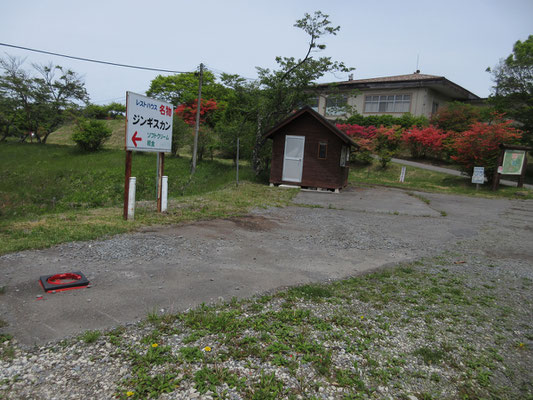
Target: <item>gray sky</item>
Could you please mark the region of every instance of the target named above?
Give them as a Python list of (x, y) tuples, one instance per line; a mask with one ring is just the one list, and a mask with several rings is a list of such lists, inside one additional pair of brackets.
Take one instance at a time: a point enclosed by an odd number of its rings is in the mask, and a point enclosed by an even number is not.
[[(451, 0), (443, 1), (353, 0), (284, 0), (252, 1), (230, 0), (174, 1), (160, 0), (128, 1), (24, 0), (14, 1), (2, 0), (0, 7), (0, 42), (65, 54), (120, 63), (183, 71), (195, 70), (201, 61), (215, 72), (229, 72), (252, 78), (257, 78), (255, 66), (275, 68), (275, 56), (304, 57), (308, 37), (292, 24), (305, 14), (320, 10), (329, 15), (333, 24), (342, 26), (339, 34), (323, 39), (328, 48), (321, 54), (355, 67), (355, 79), (414, 73), (419, 55), (419, 68), (422, 73), (443, 76), (482, 97), (489, 96), (492, 83), (486, 69), (511, 53), (513, 44), (533, 33), (533, 0)], [(144, 93), (157, 73), (100, 65), (29, 52), (0, 46), (0, 54), (27, 57), (27, 67), (32, 62), (57, 64), (70, 68), (83, 75), (92, 102), (101, 104), (125, 100), (126, 90)], [(321, 82), (347, 80), (347, 74), (326, 76)]]

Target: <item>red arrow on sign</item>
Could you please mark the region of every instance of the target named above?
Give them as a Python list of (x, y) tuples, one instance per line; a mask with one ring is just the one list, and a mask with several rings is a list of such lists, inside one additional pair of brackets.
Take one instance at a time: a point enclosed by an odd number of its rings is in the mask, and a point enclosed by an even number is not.
[(142, 141), (142, 138), (138, 137), (137, 136), (137, 130), (132, 137), (132, 141), (135, 147), (137, 147), (137, 141)]

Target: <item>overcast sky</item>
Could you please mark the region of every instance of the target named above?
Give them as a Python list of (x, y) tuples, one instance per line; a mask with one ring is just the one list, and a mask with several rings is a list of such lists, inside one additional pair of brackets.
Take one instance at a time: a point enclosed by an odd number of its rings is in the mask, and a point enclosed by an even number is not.
[[(330, 15), (331, 22), (342, 27), (337, 35), (323, 38), (328, 48), (321, 54), (355, 67), (355, 79), (414, 73), (418, 65), (422, 73), (443, 76), (482, 97), (489, 96), (492, 84), (490, 75), (484, 70), (510, 54), (514, 43), (533, 34), (533, 0), (448, 0), (444, 1), (352, 0), (277, 0), (253, 1), (229, 0), (175, 1), (131, 0), (127, 1), (25, 0), (12, 1), (4, 0), (0, 6), (0, 42), (59, 53), (120, 63), (183, 71), (194, 71), (202, 61), (212, 71), (235, 73), (250, 78), (257, 78), (255, 66), (275, 68), (275, 56), (304, 57), (309, 37), (292, 25), (307, 12), (319, 10)], [(125, 91), (144, 93), (157, 73), (100, 65), (29, 52), (0, 46), (1, 57), (7, 54), (26, 58), (28, 68), (32, 62), (57, 64), (70, 68), (83, 75), (92, 102), (100, 104), (125, 100)], [(347, 80), (347, 74), (326, 76), (321, 82)]]

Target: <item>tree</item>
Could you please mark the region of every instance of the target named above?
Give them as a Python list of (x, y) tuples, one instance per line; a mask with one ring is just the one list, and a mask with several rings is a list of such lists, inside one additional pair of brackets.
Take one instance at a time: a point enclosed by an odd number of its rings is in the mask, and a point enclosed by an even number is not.
[[(200, 127), (198, 135), (198, 145), (197, 152), (198, 160), (201, 161), (206, 151), (210, 151), (211, 157), (213, 159), (213, 153), (217, 146), (218, 140), (216, 133), (213, 128), (215, 124), (213, 117), (219, 107), (216, 101), (201, 99), (200, 110), (200, 121), (203, 126)], [(175, 110), (175, 114), (191, 127), (195, 125), (197, 111), (198, 99), (194, 99), (187, 103), (180, 104)], [(190, 137), (193, 139), (194, 135)]]
[(0, 59), (0, 67), (5, 71), (0, 77), (0, 94), (2, 98), (11, 100), (15, 106), (13, 111), (22, 113), (25, 117), (18, 120), (18, 128), (23, 131), (34, 134), (39, 142), (45, 143), (49, 135), (60, 126), (71, 113), (78, 110), (80, 103), (88, 102), (88, 95), (81, 77), (74, 72), (52, 64), (44, 65), (33, 64), (33, 72), (28, 72), (21, 67), (25, 61), (8, 55), (8, 59)]
[(500, 60), (499, 64), (493, 69), (488, 68), (487, 71), (491, 72), (494, 83), (493, 93), (489, 98), (489, 102), (496, 107), (497, 111), (504, 112), (510, 117), (516, 120), (522, 124), (521, 128), (524, 132), (523, 143), (527, 145), (533, 144), (533, 35), (529, 35), (528, 39), (523, 41), (518, 40), (513, 47), (513, 52), (506, 59)]
[[(166, 76), (159, 75), (151, 81), (148, 91), (146, 92), (147, 96), (166, 101), (176, 106), (185, 103), (191, 103), (194, 99), (198, 97), (199, 77), (197, 73), (192, 72)], [(204, 70), (202, 84), (202, 98), (214, 99), (218, 102), (222, 102), (227, 94), (227, 89), (224, 85), (217, 83), (214, 74), (208, 70)]]
[(312, 53), (326, 49), (326, 45), (319, 42), (321, 38), (327, 35), (336, 35), (341, 26), (332, 26), (328, 16), (317, 10), (313, 15), (306, 13), (302, 19), (297, 20), (294, 26), (302, 30), (309, 36), (309, 40), (305, 56), (300, 60), (293, 57), (276, 57), (277, 70), (257, 67), (261, 92), (258, 107), (258, 125), (252, 157), (252, 165), (256, 174), (260, 173), (265, 165), (261, 161), (261, 151), (265, 143), (263, 133), (296, 109), (308, 103), (310, 98), (314, 95), (311, 89), (314, 82), (328, 72), (348, 72), (354, 69), (346, 67), (342, 62), (333, 61), (330, 57), (313, 58)]
[(173, 118), (172, 139), (172, 143), (171, 152), (175, 157), (179, 157), (179, 150), (184, 144), (188, 142), (189, 139), (194, 133), (193, 129), (174, 112)]
[(482, 114), (479, 108), (471, 105), (459, 102), (451, 102), (439, 109), (431, 118), (431, 124), (444, 131), (445, 132), (454, 132), (459, 133), (468, 130), (473, 123), (478, 122), (482, 119)]
[[(178, 116), (184, 120), (187, 124), (191, 126), (195, 125), (198, 106), (198, 99), (196, 98), (189, 102), (180, 104), (176, 109), (175, 112)], [(212, 99), (207, 100), (202, 98), (200, 103), (200, 113), (199, 117), (200, 123), (205, 123), (212, 118), (214, 112), (219, 108), (217, 102)], [(213, 125), (212, 121), (209, 125)]]
[(11, 98), (0, 96), (0, 141), (5, 141), (8, 136), (13, 136), (19, 133), (16, 122), (20, 117), (20, 113), (17, 109), (17, 104), (15, 100)]
[(520, 139), (522, 135), (521, 131), (511, 126), (512, 121), (504, 121), (501, 117), (490, 124), (479, 122), (474, 123), (469, 130), (463, 132), (455, 138), (451, 145), (455, 155), (450, 157), (462, 166), (463, 171), (471, 175), (475, 166), (484, 166), (487, 178), (491, 179), (496, 169), (497, 160), (500, 153), (499, 144), (516, 144)]
[(233, 90), (234, 96), (229, 96), (225, 114), (221, 119), (232, 127), (224, 132), (225, 139), (230, 141), (233, 149), (236, 138), (229, 135), (239, 135), (241, 142), (248, 142), (254, 144), (251, 151), (252, 165), (256, 175), (263, 171), (267, 164), (267, 154), (266, 140), (263, 136), (265, 132), (292, 112), (308, 103), (311, 97), (315, 95), (313, 88), (314, 82), (328, 72), (347, 72), (353, 69), (348, 68), (341, 62), (334, 61), (329, 57), (314, 58), (313, 54), (326, 48), (320, 41), (325, 35), (336, 35), (340, 28), (332, 26), (327, 16), (318, 10), (313, 15), (305, 14), (303, 18), (296, 21), (294, 26), (304, 31), (309, 38), (305, 56), (299, 60), (293, 57), (276, 57), (277, 69), (271, 70), (267, 68), (256, 67), (258, 74), (258, 81), (250, 82), (236, 75), (223, 75), (222, 80), (225, 85)]
[(373, 145), (375, 153), (379, 156), (381, 167), (385, 168), (397, 152), (399, 147), (402, 135), (402, 130), (401, 126), (386, 127), (380, 126), (376, 131), (376, 133), (373, 139)]

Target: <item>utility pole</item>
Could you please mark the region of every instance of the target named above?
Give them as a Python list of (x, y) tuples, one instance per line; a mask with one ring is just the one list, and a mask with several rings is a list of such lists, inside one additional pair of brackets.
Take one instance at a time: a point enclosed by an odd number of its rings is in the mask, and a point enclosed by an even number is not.
[(195, 130), (194, 142), (192, 160), (191, 175), (195, 174), (197, 154), (198, 140), (199, 131), (200, 117), (201, 101), (201, 97), (203, 78), (203, 70), (204, 66), (201, 62), (199, 73), (199, 87), (197, 103), (196, 121)]

